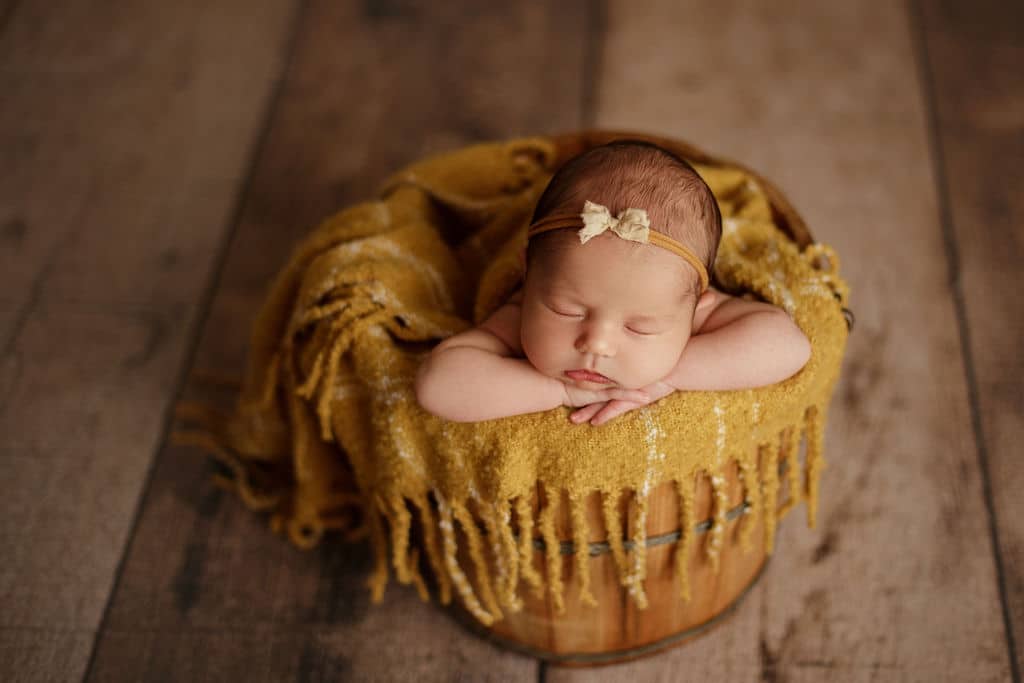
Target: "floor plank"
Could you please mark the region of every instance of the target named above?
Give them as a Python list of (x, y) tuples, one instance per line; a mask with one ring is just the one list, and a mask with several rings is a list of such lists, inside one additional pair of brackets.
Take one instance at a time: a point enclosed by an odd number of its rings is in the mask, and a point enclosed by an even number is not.
[(63, 631), (51, 629), (0, 629), (0, 668), (7, 683), (24, 683), (41, 680), (52, 681), (80, 681), (85, 670), (95, 635), (94, 629), (87, 629)]
[(279, 65), (291, 0), (253, 3), (227, 0), (216, 3), (98, 3), (66, 0), (54, 3), (13, 3), (0, 37), (0, 160), (5, 172), (0, 188), (0, 315), (3, 331), (0, 364), (0, 466), (6, 494), (0, 506), (0, 545), (11, 550), (0, 564), (0, 642), (0, 679), (28, 680), (76, 679), (86, 669), (92, 636), (99, 627), (190, 340), (199, 308)]
[(930, 89), (935, 105), (936, 152), (942, 170), (939, 178), (946, 205), (944, 218), (958, 267), (957, 296), (962, 307), (965, 339), (969, 346), (975, 410), (979, 421), (977, 435), (987, 467), (999, 543), (1009, 630), (1016, 650), (1016, 678), (1019, 682), (1024, 663), (1024, 502), (1018, 493), (1024, 488), (1024, 468), (1019, 445), (1024, 438), (1024, 309), (1022, 263), (1024, 259), (1024, 198), (1020, 192), (1019, 170), (1024, 160), (1024, 48), (1019, 33), (1024, 21), (1024, 6), (990, 1), (978, 3), (942, 3), (926, 1), (922, 3), (922, 31)]
[[(586, 3), (495, 5), (485, 9), (475, 3), (354, 6), (324, 1), (310, 3), (301, 24), (295, 55), (272, 125), (254, 169), (249, 190), (197, 354), (196, 367), (234, 375), (242, 370), (249, 326), (269, 282), (296, 241), (321, 219), (344, 205), (369, 197), (386, 174), (426, 154), (482, 140), (580, 127), (587, 45), (578, 27), (587, 25)], [(392, 584), (382, 606), (370, 607), (364, 583), (369, 568), (366, 548), (332, 539), (310, 553), (301, 553), (267, 530), (266, 521), (211, 485), (206, 465), (198, 452), (163, 448), (89, 678), (97, 681), (143, 678), (158, 670), (170, 680), (214, 680), (228, 671), (279, 680), (302, 675), (309, 679), (394, 680), (535, 680), (536, 661), (499, 650), (463, 631), (435, 604), (421, 604), (412, 589)], [(269, 642), (257, 636), (270, 630), (278, 635)]]
[(977, 456), (971, 436), (970, 416), (929, 152), (925, 109), (915, 64), (910, 20), (902, 4), (732, 1), (713, 5), (650, 0), (610, 3), (607, 39), (598, 86), (598, 125), (653, 130), (696, 142), (710, 151), (743, 160), (776, 181), (804, 215), (817, 238), (834, 246), (842, 258), (842, 272), (851, 284), (857, 321), (828, 425), (818, 530), (808, 530), (800, 513), (783, 525), (771, 567), (734, 618), (702, 639), (661, 656), (591, 672), (549, 669), (548, 681), (676, 680), (681, 671), (703, 680), (840, 681), (897, 680), (1004, 681), (1009, 668)]

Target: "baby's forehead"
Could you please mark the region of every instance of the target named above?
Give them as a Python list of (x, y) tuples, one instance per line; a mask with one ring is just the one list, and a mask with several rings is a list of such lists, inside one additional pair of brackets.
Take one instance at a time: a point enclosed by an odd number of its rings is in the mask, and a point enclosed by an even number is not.
[[(596, 280), (604, 281), (612, 277), (635, 296), (632, 309), (656, 309), (656, 302), (667, 301), (677, 303), (693, 297), (693, 290), (696, 283), (696, 273), (688, 273), (681, 259), (667, 251), (663, 254), (644, 254), (639, 251), (625, 262), (613, 263), (607, 258), (594, 258), (595, 253), (581, 259), (581, 251), (552, 253), (543, 268), (530, 269), (527, 274), (538, 291), (548, 294), (561, 294), (585, 299), (594, 288), (592, 283)], [(658, 247), (647, 247), (654, 252)]]

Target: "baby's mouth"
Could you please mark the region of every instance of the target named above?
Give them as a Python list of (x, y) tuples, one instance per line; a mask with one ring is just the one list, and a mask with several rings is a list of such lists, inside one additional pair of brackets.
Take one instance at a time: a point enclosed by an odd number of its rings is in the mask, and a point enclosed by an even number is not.
[(586, 381), (595, 382), (603, 384), (609, 384), (613, 381), (599, 373), (583, 369), (578, 369), (576, 370), (566, 371), (565, 375), (572, 379), (579, 381)]

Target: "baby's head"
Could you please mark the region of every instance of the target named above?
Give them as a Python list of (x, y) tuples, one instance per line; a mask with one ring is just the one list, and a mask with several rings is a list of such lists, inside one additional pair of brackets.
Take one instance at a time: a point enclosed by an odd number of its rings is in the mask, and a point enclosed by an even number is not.
[[(658, 245), (627, 240), (608, 230), (580, 244), (581, 219), (569, 229), (554, 229), (531, 237), (525, 254), (526, 270), (522, 308), (521, 339), (526, 358), (544, 374), (584, 388), (639, 388), (664, 378), (676, 364), (689, 337), (695, 312), (712, 301), (711, 295), (704, 291), (698, 270), (680, 255)], [(559, 169), (538, 201), (531, 224), (556, 216), (578, 216), (588, 200), (607, 207), (613, 217), (628, 208), (646, 209), (651, 231), (663, 233), (689, 249), (710, 274), (721, 234), (721, 216), (711, 191), (689, 163), (663, 148), (645, 142), (624, 140), (596, 147), (570, 160)], [(572, 379), (565, 372), (584, 368), (608, 377), (611, 383)]]

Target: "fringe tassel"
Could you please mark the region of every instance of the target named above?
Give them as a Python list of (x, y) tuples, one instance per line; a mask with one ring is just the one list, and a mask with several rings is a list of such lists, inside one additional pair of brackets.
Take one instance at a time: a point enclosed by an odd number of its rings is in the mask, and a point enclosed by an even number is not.
[[(338, 321), (334, 321), (328, 328), (328, 336), (332, 330), (342, 329), (327, 339), (316, 356), (312, 367), (305, 380), (296, 390), (297, 394), (308, 400), (312, 397), (323, 375), (323, 366), (326, 353), (333, 354), (344, 333), (343, 325), (338, 325)], [(325, 306), (318, 307), (306, 313), (295, 328), (296, 332), (304, 328), (309, 324), (318, 320), (341, 312), (352, 305), (348, 299)], [(327, 389), (333, 386), (333, 381), (329, 381)]]
[(392, 562), (399, 582), (406, 585), (413, 584), (422, 602), (429, 602), (429, 593), (418, 568), (419, 554), (417, 548), (410, 548), (409, 537), (411, 526), (411, 515), (401, 495), (389, 497), (389, 506), (384, 507), (384, 513), (391, 527)]
[(494, 514), (498, 522), (495, 534), (496, 540), (500, 545), (507, 564), (507, 574), (505, 584), (501, 587), (502, 601), (513, 613), (522, 610), (522, 602), (517, 593), (520, 560), (511, 525), (511, 505), (509, 501), (502, 501), (496, 505)]
[(694, 503), (693, 498), (694, 494), (692, 481), (685, 483), (676, 479), (675, 484), (679, 501), (680, 519), (680, 537), (676, 544), (675, 567), (680, 586), (680, 598), (687, 602), (691, 601), (691, 591), (689, 579), (689, 551), (695, 535), (693, 512)]
[(559, 540), (556, 535), (554, 521), (560, 492), (545, 491), (548, 493), (546, 503), (540, 514), (540, 524), (542, 536), (544, 540), (547, 565), (547, 582), (555, 613), (561, 616), (565, 612), (561, 571), (562, 565)]
[(647, 498), (636, 494), (635, 499), (633, 522), (634, 533), (632, 538), (633, 546), (633, 570), (631, 574), (628, 589), (639, 609), (647, 609), (648, 601), (644, 588), (644, 582), (646, 578), (646, 528)]
[(326, 510), (320, 510), (319, 519), (324, 530), (333, 530), (341, 532), (346, 542), (354, 542), (366, 537), (369, 533), (366, 525), (359, 522), (364, 505), (362, 496), (351, 493), (336, 493), (330, 495), (326, 504)]
[(768, 444), (762, 452), (761, 472), (763, 489), (762, 493), (764, 521), (764, 546), (766, 555), (771, 555), (774, 547), (774, 541), (777, 525), (780, 518), (777, 505), (778, 491), (780, 484), (778, 476), (778, 469), (779, 457), (782, 446), (777, 449)]
[(199, 431), (183, 430), (171, 432), (171, 442), (176, 445), (196, 447), (208, 453), (231, 470), (233, 479), (228, 479), (219, 475), (214, 475), (215, 481), (224, 488), (235, 491), (248, 508), (259, 511), (268, 510), (277, 506), (282, 500), (281, 493), (261, 493), (255, 490), (249, 480), (248, 472), (239, 457), (229, 452), (210, 434)]
[(320, 321), (326, 318), (334, 316), (348, 308), (353, 304), (347, 298), (324, 305), (307, 308), (291, 327), (293, 334), (298, 333), (309, 325)]
[[(519, 580), (522, 563), (513, 533), (511, 522), (511, 502), (503, 501), (500, 508), (501, 519), (500, 532), (502, 542), (506, 549), (506, 555), (509, 559), (509, 575), (506, 590), (510, 607), (513, 612), (521, 611), (523, 604), (518, 593)], [(538, 579), (540, 577), (533, 574)]]
[(308, 550), (316, 546), (320, 541), (324, 532), (324, 527), (321, 521), (316, 515), (300, 514), (287, 521), (286, 528), (286, 533), (293, 544), (301, 549)]
[(823, 454), (823, 425), (822, 412), (817, 406), (811, 406), (806, 412), (806, 433), (807, 439), (806, 462), (807, 475), (806, 484), (807, 516), (809, 528), (815, 529), (818, 499), (818, 490), (821, 471), (827, 466)]
[(517, 522), (519, 529), (519, 555), (520, 572), (525, 580), (532, 586), (538, 598), (542, 596), (543, 586), (542, 579), (534, 566), (533, 559), (533, 518), (529, 499), (526, 495), (517, 497), (515, 506)]
[(451, 510), (440, 495), (435, 492), (438, 503), (440, 520), (439, 525), (442, 537), (445, 563), (450, 577), (460, 595), (467, 610), (486, 626), (491, 625), (494, 621), (494, 617), (483, 609), (476, 597), (466, 577), (458, 565), (456, 552), (457, 548)]
[(713, 507), (712, 520), (712, 526), (708, 534), (706, 545), (706, 555), (714, 573), (718, 574), (720, 567), (720, 554), (722, 549), (727, 522), (726, 515), (728, 508), (728, 492), (725, 479), (719, 472), (713, 472), (709, 474), (711, 483)]
[(325, 352), (322, 348), (316, 355), (313, 366), (303, 383), (296, 388), (296, 393), (301, 397), (308, 400), (313, 396), (322, 376), (323, 363)]
[(493, 506), (481, 503), (475, 506), (475, 515), (483, 522), (485, 530), (485, 538), (481, 538), (482, 550), (489, 549), (493, 562), (493, 575), (494, 584), (492, 588), (498, 604), (502, 604), (505, 598), (504, 588), (507, 583), (507, 562), (504, 556), (503, 547), (499, 538)]
[(414, 584), (421, 600), (429, 603), (430, 597), (419, 569), (419, 551), (415, 548), (410, 549), (409, 536), (412, 525), (413, 518), (406, 506), (406, 499), (396, 495), (389, 498), (391, 510), (387, 520), (391, 523), (391, 542), (392, 562), (400, 584)]
[(388, 520), (391, 528), (391, 539), (392, 561), (399, 583), (408, 584), (412, 581), (408, 555), (409, 547), (409, 534), (411, 526), (411, 518), (403, 498), (397, 495), (393, 495), (388, 498), (389, 505), (385, 507), (384, 513)]
[(326, 378), (321, 389), (320, 395), (317, 405), (317, 413), (319, 417), (321, 430), (321, 439), (330, 442), (334, 440), (330, 422), (331, 414), (331, 404), (333, 397), (333, 389), (336, 381), (342, 353), (348, 345), (347, 340), (352, 334), (352, 330), (345, 330), (336, 336), (334, 344), (330, 348)]
[(743, 501), (750, 506), (744, 506), (744, 513), (740, 522), (740, 543), (744, 553), (749, 553), (752, 549), (752, 535), (756, 527), (758, 519), (758, 514), (761, 510), (761, 502), (760, 498), (761, 488), (757, 465), (766, 449), (764, 446), (759, 446), (754, 461), (744, 460), (739, 462), (740, 472), (743, 484)]
[(787, 514), (800, 502), (802, 495), (802, 472), (799, 460), (799, 446), (800, 434), (795, 428), (790, 427), (783, 431), (783, 451), (779, 458), (787, 464), (788, 498), (779, 511), (780, 520)]
[(487, 609), (495, 620), (503, 618), (491, 584), (489, 568), (483, 552), (483, 544), (477, 524), (463, 504), (452, 501), (451, 506), (455, 518), (460, 524), (467, 539), (471, 558), (476, 570), (478, 589), (482, 597)]
[(445, 568), (437, 536), (437, 529), (430, 502), (425, 494), (420, 494), (412, 500), (419, 511), (422, 526), (426, 553), (432, 569), (438, 582), (440, 603), (447, 606), (451, 600), (451, 581)]
[(389, 315), (385, 312), (381, 313), (375, 305), (366, 310), (353, 310), (349, 316), (340, 317), (333, 322), (331, 326), (341, 330), (330, 344), (326, 378), (322, 383), (316, 411), (320, 421), (322, 439), (328, 442), (334, 442), (333, 431), (331, 427), (332, 404), (342, 353), (351, 346), (352, 340), (366, 329)]
[(597, 602), (591, 591), (590, 559), (588, 533), (584, 510), (584, 498), (581, 496), (570, 498), (570, 506), (573, 530), (574, 546), (575, 551), (574, 555), (576, 570), (580, 583), (580, 599), (583, 604), (593, 607), (597, 607)]
[(411, 578), (413, 583), (422, 602), (428, 603), (430, 599), (429, 593), (424, 580), (418, 568), (419, 562), (419, 550), (414, 548), (409, 555), (409, 561), (411, 569)]
[(610, 492), (606, 491), (602, 494), (602, 506), (608, 542), (618, 570), (620, 583), (624, 588), (629, 586), (629, 573), (623, 543), (623, 531), (621, 527), (618, 509), (618, 492)]
[(381, 602), (388, 579), (387, 542), (378, 506), (374, 505), (368, 505), (368, 520), (375, 559), (375, 566), (367, 582), (371, 592), (371, 602), (376, 603)]

